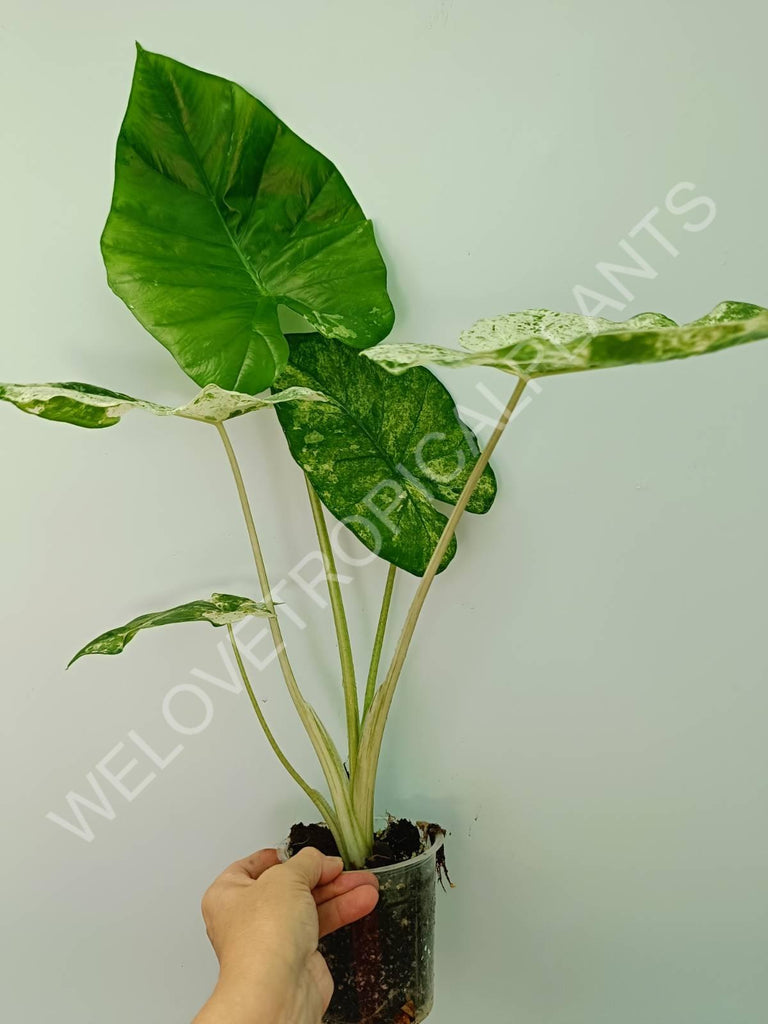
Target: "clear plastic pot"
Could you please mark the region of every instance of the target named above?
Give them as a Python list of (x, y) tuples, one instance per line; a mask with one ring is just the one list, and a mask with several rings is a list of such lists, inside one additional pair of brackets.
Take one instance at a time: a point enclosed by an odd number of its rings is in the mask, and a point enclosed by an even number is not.
[(367, 917), (324, 938), (319, 944), (334, 980), (334, 994), (323, 1020), (329, 1024), (417, 1024), (425, 1019), (432, 1009), (434, 985), (434, 944), (436, 857), (443, 844), (443, 835), (438, 835), (430, 848), (415, 858), (395, 865), (374, 869), (380, 884), (378, 905)]

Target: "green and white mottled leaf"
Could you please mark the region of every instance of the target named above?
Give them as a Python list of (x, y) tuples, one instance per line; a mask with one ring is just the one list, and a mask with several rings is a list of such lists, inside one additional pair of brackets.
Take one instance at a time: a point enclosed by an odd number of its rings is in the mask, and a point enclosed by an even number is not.
[(313, 402), (324, 402), (328, 399), (322, 394), (309, 388), (295, 387), (258, 396), (247, 395), (240, 392), (223, 390), (216, 385), (207, 385), (189, 404), (170, 410), (171, 415), (213, 423), (221, 422), (261, 409), (292, 401)]
[(474, 357), (460, 350), (447, 348), (430, 344), (410, 343), (383, 343), (366, 350), (363, 355), (393, 374), (402, 374), (413, 368), (426, 366), (463, 367), (474, 365), (497, 365), (497, 362), (489, 362), (484, 353)]
[(176, 408), (161, 405), (83, 383), (71, 382), (39, 384), (0, 384), (0, 401), (7, 401), (26, 413), (87, 428), (102, 428), (116, 425), (125, 414), (138, 408), (159, 416), (175, 416), (210, 423), (217, 423), (261, 409), (292, 401), (327, 401), (324, 395), (306, 388), (297, 387), (258, 397), (221, 389), (216, 385), (208, 385), (188, 403)]
[(386, 288), (386, 271), (369, 222), (334, 164), (295, 134), (265, 106), (238, 85), (139, 48), (129, 102), (117, 143), (114, 194), (101, 245), (111, 287), (152, 335), (168, 349), (185, 372), (201, 386), (214, 383), (225, 389), (255, 394), (269, 386), (287, 360), (288, 347), (278, 322), (278, 305), (302, 315), (316, 330), (360, 349), (380, 341), (390, 331), (394, 316)]
[(265, 604), (238, 596), (214, 593), (210, 600), (193, 601), (167, 610), (141, 615), (125, 625), (103, 633), (85, 646), (72, 658), (68, 667), (83, 656), (92, 654), (115, 655), (121, 653), (129, 642), (142, 630), (166, 625), (201, 621), (218, 627), (237, 622), (250, 616), (268, 616), (272, 614)]
[[(322, 501), (335, 517), (344, 522), (363, 543), (386, 560), (416, 575), (422, 575), (447, 519), (435, 506), (435, 500), (455, 504), (476, 460), (478, 451), (475, 435), (459, 420), (454, 402), (443, 384), (427, 369), (417, 369), (397, 378), (342, 344), (313, 334), (290, 335), (290, 360), (277, 382), (279, 386), (303, 386), (324, 393), (329, 403), (301, 407), (299, 403), (282, 405), (276, 410), (293, 456), (306, 473)], [(496, 493), (495, 477), (489, 467), (481, 478), (468, 506), (471, 512), (484, 513), (490, 508)], [(443, 568), (455, 554), (455, 540), (444, 559)]]
[(521, 377), (532, 378), (587, 370), (680, 359), (717, 351), (768, 337), (768, 309), (747, 303), (727, 301), (721, 303), (710, 313), (688, 324), (680, 325), (662, 314), (645, 313), (619, 323), (604, 319), (534, 309), (480, 321), (461, 335), (459, 340), (465, 351), (446, 349), (435, 346), (382, 344), (363, 353), (393, 373), (402, 373), (411, 367), (429, 364), (445, 366), (492, 366)]

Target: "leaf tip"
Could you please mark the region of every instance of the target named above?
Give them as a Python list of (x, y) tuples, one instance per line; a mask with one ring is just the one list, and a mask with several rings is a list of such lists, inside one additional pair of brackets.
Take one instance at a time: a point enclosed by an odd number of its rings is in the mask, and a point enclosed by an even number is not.
[(146, 67), (151, 62), (153, 58), (157, 56), (153, 51), (147, 49), (136, 39), (134, 42), (136, 53), (135, 71), (140, 65)]

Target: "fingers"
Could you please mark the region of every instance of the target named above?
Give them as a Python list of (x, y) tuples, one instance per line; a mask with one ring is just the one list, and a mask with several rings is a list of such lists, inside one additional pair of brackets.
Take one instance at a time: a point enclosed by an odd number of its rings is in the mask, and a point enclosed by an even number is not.
[(328, 900), (317, 907), (319, 923), (320, 938), (344, 926), (364, 917), (374, 909), (379, 897), (378, 890), (369, 884), (364, 883)]
[(362, 885), (368, 885), (378, 890), (378, 880), (372, 872), (358, 871), (348, 871), (339, 875), (332, 881), (315, 889), (313, 895), (315, 902), (318, 906), (334, 898)]
[(292, 875), (294, 879), (307, 888), (313, 890), (319, 886), (327, 885), (340, 875), (343, 870), (343, 860), (339, 857), (330, 857), (322, 854), (314, 848), (305, 848), (286, 862), (281, 869), (284, 873)]
[(273, 867), (279, 863), (279, 858), (275, 849), (264, 849), (233, 863), (223, 874), (234, 874), (245, 875), (253, 879), (257, 879), (269, 868)]

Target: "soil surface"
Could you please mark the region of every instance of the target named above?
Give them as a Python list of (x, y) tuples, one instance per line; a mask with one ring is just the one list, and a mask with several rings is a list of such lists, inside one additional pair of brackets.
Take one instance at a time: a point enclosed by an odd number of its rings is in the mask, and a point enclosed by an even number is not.
[[(366, 862), (366, 868), (376, 868), (388, 866), (409, 860), (426, 849), (425, 841), (422, 833), (416, 825), (406, 819), (389, 818), (386, 826), (375, 834), (372, 852)], [(296, 824), (291, 828), (289, 836), (289, 854), (293, 855), (305, 847), (314, 847), (324, 854), (332, 856), (339, 856), (338, 847), (328, 827), (323, 824)]]

